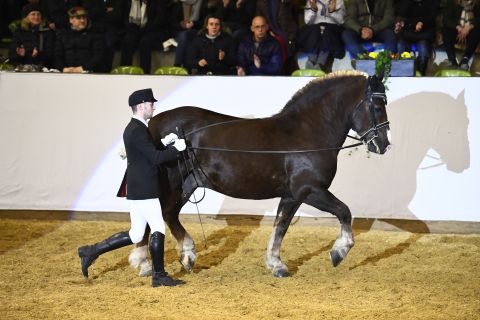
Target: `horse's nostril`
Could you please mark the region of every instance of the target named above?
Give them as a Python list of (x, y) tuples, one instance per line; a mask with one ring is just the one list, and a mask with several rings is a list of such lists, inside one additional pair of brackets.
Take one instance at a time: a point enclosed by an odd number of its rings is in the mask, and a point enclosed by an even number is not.
[(391, 149), (392, 147), (392, 145), (390, 144), (384, 149), (384, 153), (385, 153)]

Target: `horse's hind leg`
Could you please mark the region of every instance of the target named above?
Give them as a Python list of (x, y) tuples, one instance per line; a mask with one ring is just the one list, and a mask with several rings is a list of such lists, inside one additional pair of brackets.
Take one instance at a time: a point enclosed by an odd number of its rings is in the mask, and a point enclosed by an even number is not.
[(327, 190), (318, 190), (318, 192), (310, 194), (305, 200), (304, 202), (320, 210), (328, 212), (334, 215), (339, 219), (341, 226), (340, 235), (336, 240), (330, 252), (330, 258), (333, 265), (335, 267), (346, 257), (350, 249), (354, 246), (354, 242), (351, 223), (352, 223), (351, 213), (347, 205), (346, 205)]
[(192, 182), (189, 175), (186, 180), (184, 186), (184, 191), (180, 188), (177, 190), (172, 192), (170, 196), (162, 202), (164, 205), (163, 215), (166, 222), (177, 242), (176, 248), (180, 257), (179, 260), (183, 267), (188, 272), (192, 272), (196, 259), (195, 242), (188, 233), (180, 222), (179, 217), (180, 210), (187, 201), (196, 188)]
[(148, 259), (148, 246), (150, 231), (148, 224), (147, 224), (144, 236), (141, 242), (137, 243), (130, 253), (128, 259), (130, 265), (134, 268), (139, 268), (139, 276), (145, 277), (146, 276), (150, 276), (152, 272), (152, 267), (151, 263)]
[(277, 211), (277, 215), (274, 226), (268, 245), (266, 255), (266, 263), (268, 268), (272, 270), (272, 274), (276, 277), (285, 277), (289, 276), (288, 267), (281, 261), (280, 254), (280, 250), (282, 241), (287, 231), (291, 221), (301, 203), (292, 199), (282, 198)]

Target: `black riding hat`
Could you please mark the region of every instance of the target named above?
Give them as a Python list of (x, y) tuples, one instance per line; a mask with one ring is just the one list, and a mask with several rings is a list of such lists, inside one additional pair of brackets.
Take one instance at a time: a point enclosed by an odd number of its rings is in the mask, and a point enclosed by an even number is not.
[(143, 89), (135, 91), (129, 96), (129, 101), (128, 99), (129, 106), (133, 106), (146, 102), (156, 102), (158, 101), (154, 98), (153, 93), (151, 88), (147, 88), (149, 89)]

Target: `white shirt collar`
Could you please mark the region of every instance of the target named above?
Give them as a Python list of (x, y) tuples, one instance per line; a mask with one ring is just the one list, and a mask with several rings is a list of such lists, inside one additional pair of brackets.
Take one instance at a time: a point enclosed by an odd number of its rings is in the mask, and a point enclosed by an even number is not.
[(134, 115), (131, 117), (140, 121), (145, 124), (145, 126), (149, 127), (148, 126), (148, 123), (144, 119), (137, 116), (138, 115)]

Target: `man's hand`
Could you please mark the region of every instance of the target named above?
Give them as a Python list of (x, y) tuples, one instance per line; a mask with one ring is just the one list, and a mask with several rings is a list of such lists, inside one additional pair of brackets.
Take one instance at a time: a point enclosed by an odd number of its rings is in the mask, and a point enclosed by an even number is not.
[(417, 22), (416, 26), (415, 27), (415, 32), (418, 32), (422, 30), (423, 28), (423, 22)]
[(255, 68), (260, 68), (261, 66), (261, 61), (259, 57), (255, 54), (253, 55), (254, 61), (254, 65), (257, 67)]
[(205, 59), (201, 59), (198, 63), (199, 66), (202, 67), (206, 66), (208, 63)]
[(178, 137), (175, 133), (171, 133), (165, 136), (165, 137), (161, 139), (162, 144), (166, 146), (174, 142), (178, 139)]
[(122, 145), (118, 152), (118, 154), (122, 160), (125, 160), (127, 157), (126, 151), (124, 146)]
[(218, 57), (219, 61), (222, 61), (225, 57), (225, 51), (221, 50), (219, 50), (219, 54)]
[(179, 139), (175, 140), (175, 141), (173, 145), (179, 152), (180, 150), (180, 152), (185, 150), (186, 148), (186, 144), (184, 139)]
[(38, 56), (38, 51), (36, 47), (33, 49), (32, 56), (33, 58), (34, 56), (34, 58)]

